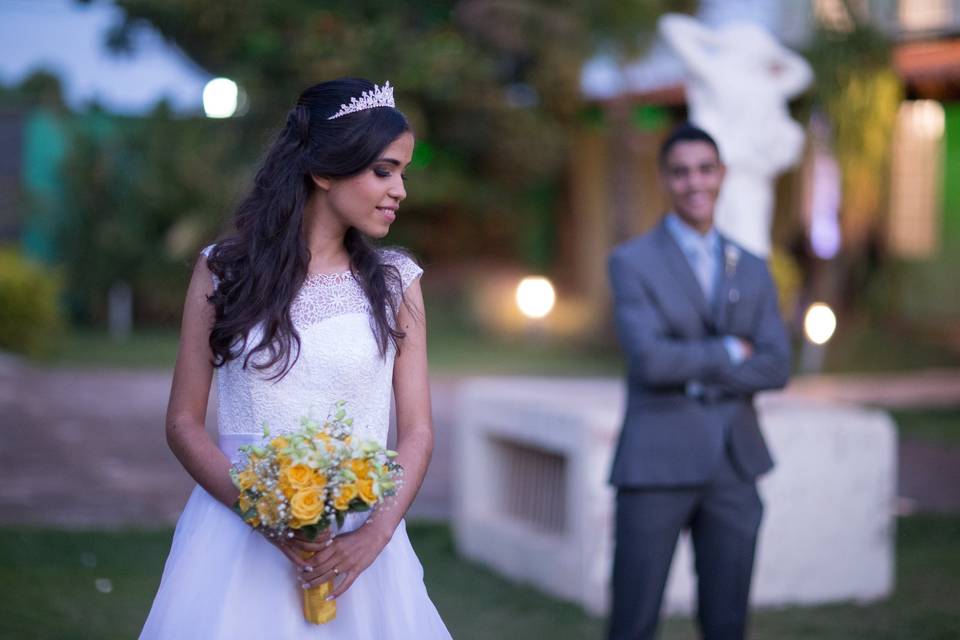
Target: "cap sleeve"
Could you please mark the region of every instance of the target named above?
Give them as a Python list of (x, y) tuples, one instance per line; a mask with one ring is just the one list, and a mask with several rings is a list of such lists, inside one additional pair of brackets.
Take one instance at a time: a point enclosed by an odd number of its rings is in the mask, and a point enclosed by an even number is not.
[(400, 275), (402, 290), (404, 293), (410, 285), (423, 274), (423, 269), (409, 256), (402, 252), (394, 250), (383, 250), (381, 253), (381, 260), (383, 264), (387, 264), (396, 268)]
[[(207, 259), (209, 259), (216, 245), (212, 244), (201, 250), (201, 254)], [(220, 281), (218, 277), (211, 272), (211, 277), (214, 287), (215, 291), (218, 287)]]

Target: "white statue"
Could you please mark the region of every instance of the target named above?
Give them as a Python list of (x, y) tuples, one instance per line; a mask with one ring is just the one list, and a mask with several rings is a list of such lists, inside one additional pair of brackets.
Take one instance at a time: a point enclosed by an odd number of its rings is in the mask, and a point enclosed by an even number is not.
[(724, 233), (752, 252), (765, 257), (770, 253), (775, 177), (799, 160), (804, 146), (804, 129), (788, 114), (787, 101), (807, 89), (813, 78), (812, 69), (802, 57), (779, 44), (765, 29), (753, 23), (729, 24), (714, 30), (704, 26), (688, 15), (668, 14), (659, 20), (659, 31), (685, 64), (688, 76), (687, 97), (690, 121), (710, 133), (718, 143), (727, 172), (717, 207), (717, 227)]

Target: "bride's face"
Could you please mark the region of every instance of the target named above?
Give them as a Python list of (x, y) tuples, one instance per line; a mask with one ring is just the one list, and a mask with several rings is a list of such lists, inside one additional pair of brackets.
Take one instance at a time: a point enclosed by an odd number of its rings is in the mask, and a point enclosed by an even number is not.
[(713, 224), (714, 212), (724, 174), (724, 168), (714, 147), (705, 141), (696, 140), (677, 142), (664, 159), (661, 169), (662, 181), (674, 212), (685, 222), (702, 233), (708, 231)]
[(404, 171), (411, 162), (415, 139), (411, 133), (403, 133), (385, 149), (377, 160), (359, 174), (347, 178), (317, 179), (317, 185), (326, 192), (326, 202), (335, 219), (345, 228), (354, 227), (369, 237), (380, 238), (387, 234), (391, 225), (397, 218), (399, 206), (406, 196)]

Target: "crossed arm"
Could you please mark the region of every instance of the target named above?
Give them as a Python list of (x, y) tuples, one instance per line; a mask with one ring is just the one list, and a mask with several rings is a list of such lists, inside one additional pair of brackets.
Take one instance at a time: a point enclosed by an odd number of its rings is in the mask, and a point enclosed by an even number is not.
[(645, 384), (653, 388), (686, 385), (694, 380), (703, 385), (707, 394), (748, 395), (758, 391), (782, 387), (786, 382), (789, 372), (789, 346), (777, 307), (774, 285), (767, 274), (763, 285), (762, 298), (749, 335), (737, 336), (750, 344), (753, 352), (739, 364), (733, 364), (724, 345), (724, 336), (712, 336), (696, 339), (674, 338), (645, 288), (641, 277), (622, 255), (614, 254), (609, 261), (609, 274), (614, 296), (614, 311), (619, 338), (633, 373)]

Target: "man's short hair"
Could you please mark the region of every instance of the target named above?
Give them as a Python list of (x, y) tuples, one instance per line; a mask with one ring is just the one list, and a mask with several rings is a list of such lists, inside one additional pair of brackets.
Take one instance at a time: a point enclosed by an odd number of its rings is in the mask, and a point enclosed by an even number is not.
[(718, 159), (720, 159), (720, 153), (718, 145), (712, 136), (702, 129), (687, 122), (675, 127), (661, 145), (659, 155), (659, 162), (661, 167), (665, 166), (667, 156), (674, 146), (679, 143), (699, 141), (707, 143), (713, 147), (717, 154)]

